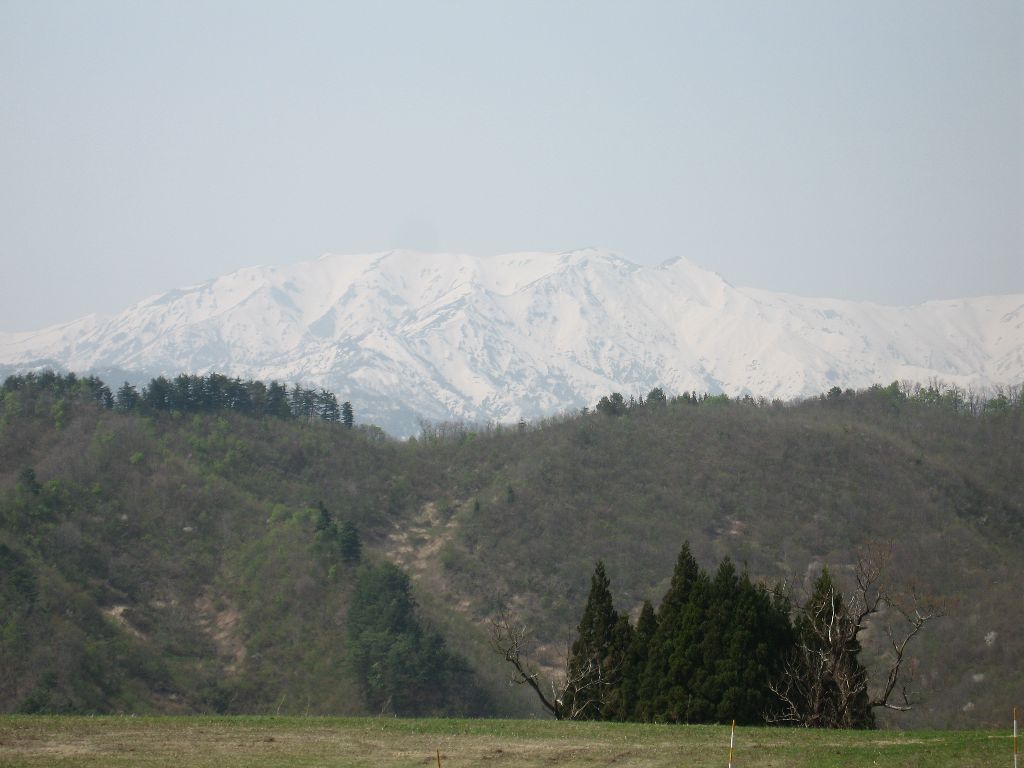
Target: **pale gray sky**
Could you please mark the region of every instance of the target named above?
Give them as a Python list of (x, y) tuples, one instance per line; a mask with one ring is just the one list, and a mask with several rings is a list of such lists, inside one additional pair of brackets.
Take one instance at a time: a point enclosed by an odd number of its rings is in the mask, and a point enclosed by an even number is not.
[(811, 295), (903, 303), (966, 295), (1024, 292), (1024, 2), (1012, 1), (700, 2), (522, 2), (180, 2), (0, 0), (0, 330), (27, 330), (93, 312), (112, 313), (147, 295), (255, 264), (276, 265), (315, 258), (324, 252), (361, 252), (399, 246), (488, 254), (517, 250), (602, 246), (642, 264), (682, 255), (738, 284)]

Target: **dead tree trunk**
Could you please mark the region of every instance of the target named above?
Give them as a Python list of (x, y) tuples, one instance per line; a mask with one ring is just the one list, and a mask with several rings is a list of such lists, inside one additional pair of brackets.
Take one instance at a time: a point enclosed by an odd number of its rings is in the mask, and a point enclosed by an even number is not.
[(496, 620), (492, 621), (491, 646), (513, 669), (512, 683), (527, 686), (533, 690), (544, 708), (557, 720), (581, 719), (588, 709), (600, 701), (602, 690), (611, 683), (602, 675), (600, 667), (592, 662), (577, 669), (570, 670), (567, 653), (565, 666), (560, 678), (547, 681), (547, 686), (542, 684), (539, 671), (534, 668), (527, 658), (530, 642), (529, 632), (524, 625), (511, 619), (507, 612), (502, 611)]
[[(889, 589), (883, 577), (891, 554), (890, 548), (859, 554), (854, 570), (855, 586), (845, 598), (833, 583), (826, 568), (816, 585), (815, 592), (796, 615), (797, 645), (779, 680), (770, 687), (780, 700), (780, 710), (769, 715), (770, 721), (795, 723), (807, 727), (862, 728), (874, 726), (873, 711), (878, 708), (907, 712), (912, 706), (908, 687), (901, 679), (907, 646), (929, 622), (945, 614), (943, 606), (925, 601), (914, 588), (900, 595)], [(893, 609), (901, 618), (898, 627), (890, 623), (884, 627), (889, 643), (889, 661), (885, 684), (872, 695), (866, 670), (858, 660), (861, 633), (885, 607)], [(894, 700), (897, 690), (901, 699)]]

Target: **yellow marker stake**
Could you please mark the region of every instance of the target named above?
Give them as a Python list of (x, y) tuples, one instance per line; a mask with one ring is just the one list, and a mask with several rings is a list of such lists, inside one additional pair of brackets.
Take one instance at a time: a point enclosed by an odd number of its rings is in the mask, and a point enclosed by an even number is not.
[(438, 768), (442, 768), (440, 752), (438, 748), (437, 753), (437, 760)]
[(733, 753), (734, 749), (735, 727), (735, 720), (733, 720), (730, 738), (730, 746), (729, 753), (728, 768), (733, 768)]

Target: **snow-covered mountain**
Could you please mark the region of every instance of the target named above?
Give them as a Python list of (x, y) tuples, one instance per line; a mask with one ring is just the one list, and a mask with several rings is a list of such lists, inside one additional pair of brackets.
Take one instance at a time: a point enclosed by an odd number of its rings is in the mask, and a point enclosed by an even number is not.
[(282, 268), (247, 268), (203, 284), (150, 297), (108, 320), (93, 316), (36, 332), (0, 334), (0, 366), (8, 370), (49, 366), (103, 375), (111, 384), (163, 374), (220, 372), (239, 376), (323, 386), (352, 401), (359, 421), (371, 421), (400, 436), (417, 431), (417, 418), (513, 421), (591, 404), (610, 391), (642, 394), (659, 385), (670, 393), (693, 390), (785, 398), (818, 394), (836, 385), (856, 388), (896, 380), (941, 381), (977, 388), (1024, 382), (1024, 295), (983, 297), (895, 307), (859, 302), (806, 298), (736, 287), (682, 258), (656, 267), (641, 267), (605, 251), (589, 249), (562, 253), (516, 253), (487, 258), (402, 251), (350, 256), (332, 255)]

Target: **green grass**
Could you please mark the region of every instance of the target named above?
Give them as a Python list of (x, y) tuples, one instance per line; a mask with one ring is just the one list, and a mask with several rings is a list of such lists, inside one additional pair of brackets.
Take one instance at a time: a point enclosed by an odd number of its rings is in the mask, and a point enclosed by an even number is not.
[[(730, 731), (725, 726), (675, 726), (511, 720), (255, 717), (96, 717), (0, 716), (0, 766), (172, 766), (176, 768), (232, 768), (236, 766), (436, 766), (439, 749), (443, 768), (462, 766), (598, 766), (679, 767), (726, 766)], [(1012, 737), (989, 731), (817, 731), (797, 729), (737, 728), (734, 765), (778, 768), (886, 766), (926, 766), (930, 768), (1012, 765)]]

